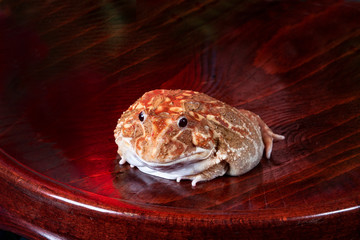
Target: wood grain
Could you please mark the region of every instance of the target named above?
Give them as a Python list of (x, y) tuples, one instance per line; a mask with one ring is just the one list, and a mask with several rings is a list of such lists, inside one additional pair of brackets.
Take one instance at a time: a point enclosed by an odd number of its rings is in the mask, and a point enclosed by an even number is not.
[[(0, 226), (34, 239), (112, 239), (132, 238), (185, 239), (191, 238), (208, 239), (224, 238), (235, 239), (329, 238), (356, 239), (360, 236), (360, 3), (350, 1), (142, 1), (123, 3), (116, 1), (19, 1), (0, 1)], [(250, 110), (258, 114), (275, 132), (287, 136), (285, 141), (275, 143), (272, 157), (269, 161), (264, 158), (256, 168), (241, 177), (224, 177), (192, 187), (189, 181), (176, 182), (146, 175), (128, 166), (119, 166), (113, 134), (117, 119), (126, 108), (145, 92), (156, 88), (197, 90), (204, 92), (233, 106)]]

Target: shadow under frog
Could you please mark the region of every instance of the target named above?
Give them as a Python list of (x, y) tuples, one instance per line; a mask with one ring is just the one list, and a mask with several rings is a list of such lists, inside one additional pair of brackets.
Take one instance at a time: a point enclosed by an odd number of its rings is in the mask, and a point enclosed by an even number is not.
[(186, 182), (178, 182), (150, 175), (142, 172), (136, 168), (132, 168), (128, 165), (121, 165), (115, 164), (113, 183), (115, 188), (119, 191), (122, 200), (129, 201), (135, 204), (147, 204), (186, 209), (217, 210), (223, 210), (227, 209), (238, 210), (249, 210), (257, 208), (263, 208), (263, 204), (255, 204), (250, 199), (254, 196), (256, 192), (262, 192), (259, 189), (263, 183), (263, 168), (260, 163), (253, 171), (235, 178), (227, 176), (203, 183), (194, 187)]

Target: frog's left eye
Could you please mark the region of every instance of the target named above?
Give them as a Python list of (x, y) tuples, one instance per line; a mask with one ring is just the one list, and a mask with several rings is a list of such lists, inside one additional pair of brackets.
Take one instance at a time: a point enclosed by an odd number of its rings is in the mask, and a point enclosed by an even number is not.
[(143, 111), (139, 113), (138, 117), (141, 122), (145, 122), (144, 121), (146, 118), (146, 113), (145, 115), (144, 111)]
[(185, 117), (181, 117), (178, 121), (178, 126), (181, 128), (183, 128), (187, 126), (188, 122), (187, 118)]

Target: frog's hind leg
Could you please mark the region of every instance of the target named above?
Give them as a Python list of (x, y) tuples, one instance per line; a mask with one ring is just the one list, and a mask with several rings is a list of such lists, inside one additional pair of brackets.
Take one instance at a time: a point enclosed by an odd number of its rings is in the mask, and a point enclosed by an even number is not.
[(259, 116), (254, 113), (247, 110), (241, 109), (240, 112), (246, 116), (251, 120), (258, 123), (260, 127), (261, 132), (263, 141), (265, 146), (265, 155), (267, 159), (269, 159), (271, 155), (273, 144), (273, 140), (284, 140), (285, 136), (273, 133), (273, 132), (267, 125)]
[(227, 162), (225, 161), (221, 161), (220, 163), (216, 164), (204, 171), (200, 173), (195, 175), (191, 175), (177, 178), (177, 182), (178, 182), (182, 179), (187, 179), (192, 180), (192, 186), (196, 186), (196, 185), (198, 182), (211, 180), (217, 177), (222, 176), (227, 172), (228, 168), (229, 167)]
[(273, 140), (284, 140), (285, 138), (285, 136), (273, 133), (273, 132), (259, 116), (258, 118), (258, 122), (261, 130), (262, 136), (263, 141), (265, 145), (265, 155), (267, 159), (270, 159), (271, 154), (273, 146)]

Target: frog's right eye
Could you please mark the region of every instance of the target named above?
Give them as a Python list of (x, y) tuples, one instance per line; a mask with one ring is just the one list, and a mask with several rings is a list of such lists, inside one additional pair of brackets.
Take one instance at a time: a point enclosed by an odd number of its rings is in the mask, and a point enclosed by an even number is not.
[(178, 126), (181, 128), (183, 128), (187, 126), (188, 122), (186, 117), (181, 117), (178, 121)]
[(146, 118), (146, 113), (145, 115), (144, 111), (143, 111), (139, 113), (138, 117), (141, 122), (144, 122)]

